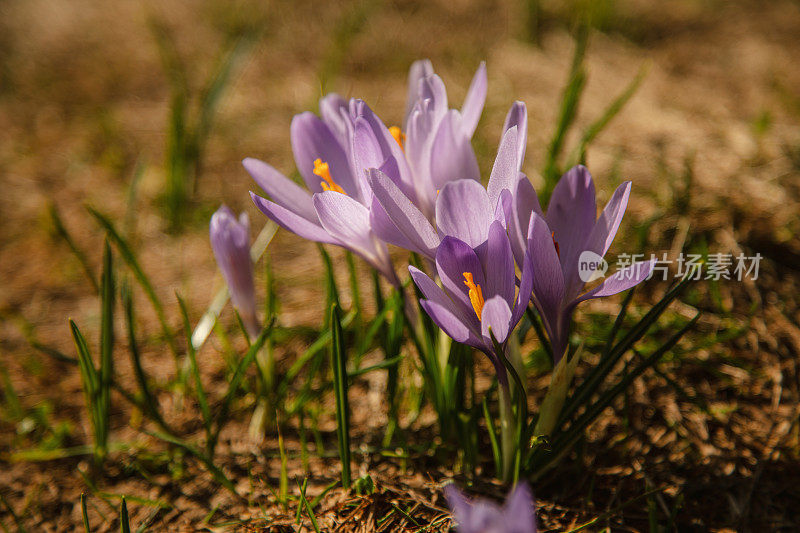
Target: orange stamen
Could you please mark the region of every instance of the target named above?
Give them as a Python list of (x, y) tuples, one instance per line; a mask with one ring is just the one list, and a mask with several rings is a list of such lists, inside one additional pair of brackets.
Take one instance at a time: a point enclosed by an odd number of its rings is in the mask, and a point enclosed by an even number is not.
[(323, 161), (319, 158), (314, 160), (314, 166), (313, 173), (323, 179), (320, 183), (320, 185), (324, 191), (334, 191), (342, 194), (346, 194), (344, 190), (332, 179), (328, 163)]
[(390, 133), (403, 150), (404, 150), (405, 135), (400, 128), (396, 126), (393, 126), (388, 129)]
[(559, 245), (555, 238), (554, 233), (555, 232), (551, 232), (551, 235), (555, 249), (559, 258), (560, 258), (560, 250)]
[(481, 287), (475, 284), (472, 273), (470, 272), (464, 272), (463, 275), (465, 280), (464, 283), (469, 289), (468, 296), (478, 319), (481, 320), (482, 311), (484, 304), (484, 300)]

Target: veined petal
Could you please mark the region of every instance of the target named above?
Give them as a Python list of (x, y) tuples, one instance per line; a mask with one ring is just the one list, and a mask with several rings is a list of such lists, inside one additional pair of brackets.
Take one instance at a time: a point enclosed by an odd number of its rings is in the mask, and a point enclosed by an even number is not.
[(314, 210), (310, 194), (265, 162), (252, 158), (245, 158), (243, 162), (243, 166), (260, 187), (278, 204), (311, 222), (316, 223), (318, 219)]
[(581, 302), (591, 299), (613, 295), (631, 288), (645, 280), (650, 274), (654, 265), (655, 260), (651, 260), (636, 263), (616, 272), (601, 283), (578, 298), (574, 301), (573, 306)]
[(495, 206), (502, 190), (506, 190), (513, 191), (516, 186), (519, 176), (519, 167), (517, 143), (518, 131), (515, 125), (505, 132), (498, 151), (490, 176), (487, 188), (487, 192), (489, 197), (491, 207)]
[(416, 251), (416, 247), (398, 228), (391, 219), (377, 198), (373, 196), (369, 211), (370, 225), (373, 232), (380, 240), (406, 250)]
[(517, 127), (517, 141), (518, 163), (521, 167), (525, 155), (527, 142), (527, 132), (528, 128), (527, 111), (526, 105), (520, 101), (516, 101), (509, 110), (506, 117), (503, 129), (504, 133), (513, 127)]
[[(346, 146), (348, 137), (348, 125), (345, 123), (350, 121), (347, 116), (348, 105), (347, 100), (335, 93), (329, 93), (320, 99), (319, 104), (320, 113), (322, 120), (326, 123), (342, 145)], [(343, 116), (342, 111), (345, 112)]]
[(461, 112), (463, 119), (462, 125), (463, 131), (467, 138), (471, 139), (477, 126), (481, 116), (485, 101), (487, 92), (487, 78), (485, 62), (481, 62), (473, 78), (464, 101), (462, 105)]
[[(551, 231), (544, 219), (536, 213), (531, 213), (528, 236), (528, 251), (533, 261), (533, 287), (532, 291), (534, 302), (540, 310), (551, 335), (557, 331), (558, 319), (564, 297), (564, 281), (560, 262), (553, 243)], [(557, 339), (551, 339), (555, 344)]]
[[(413, 204), (389, 177), (381, 171), (372, 169), (369, 173), (369, 181), (375, 197), (380, 203), (394, 227), (411, 245), (408, 249), (419, 253), (433, 260), (440, 240), (438, 235), (425, 216)], [(393, 244), (400, 245), (385, 233), (374, 228), (378, 236), (384, 240)]]
[(448, 101), (444, 83), (438, 75), (433, 74), (420, 80), (419, 91), (419, 96), (421, 100), (429, 100), (431, 108), (434, 114), (434, 125), (443, 119), (448, 109)]
[(368, 122), (363, 117), (359, 117), (355, 120), (352, 144), (352, 167), (357, 175), (358, 180), (362, 190), (362, 197), (368, 206), (371, 199), (371, 190), (367, 182), (367, 173), (370, 168), (380, 168), (386, 160), (386, 156), (381, 149), (380, 145), (374, 132)]
[(374, 258), (375, 254), (375, 238), (371, 231), (369, 220), (369, 210), (363, 205), (350, 197), (336, 192), (329, 191), (315, 194), (313, 198), (313, 202), (321, 224), (326, 231), (337, 239), (346, 247), (359, 252), (366, 256)]
[[(546, 215), (547, 224), (554, 233), (554, 238), (559, 245), (560, 255), (565, 281), (569, 282), (577, 277), (579, 254), (585, 250), (585, 245), (596, 221), (595, 187), (591, 176), (585, 166), (579, 165), (569, 170), (559, 181), (552, 194)], [(568, 295), (576, 296), (574, 282), (566, 287)]]
[(534, 271), (533, 262), (530, 253), (526, 250), (524, 256), (523, 265), (521, 269), (520, 284), (516, 301), (514, 307), (511, 325), (512, 329), (521, 319), (532, 296)]
[(431, 162), (431, 182), (429, 186), (433, 191), (442, 189), (449, 182), (461, 179), (480, 181), (480, 172), (476, 158), (469, 139), (463, 132), (462, 121), (459, 112), (450, 109), (441, 121), (433, 142)]
[(340, 244), (339, 240), (332, 236), (318, 223), (312, 222), (277, 204), (269, 201), (251, 192), (251, 197), (256, 206), (269, 218), (285, 229), (303, 238), (316, 242), (334, 244)]
[(488, 238), (487, 252), (483, 262), (486, 282), (483, 292), (486, 299), (499, 295), (506, 302), (507, 306), (513, 305), (516, 288), (516, 280), (513, 255), (505, 229), (500, 221), (495, 221), (490, 226)]
[(494, 212), (485, 189), (479, 182), (472, 180), (458, 180), (447, 184), (441, 189), (436, 202), (436, 223), (440, 235), (455, 237), (463, 241), (472, 248), (476, 248), (487, 240), (489, 227), (494, 218)]
[(290, 132), (292, 147), (297, 167), (308, 187), (313, 192), (319, 192), (323, 190), (320, 184), (321, 178), (313, 173), (315, 159), (320, 159), (329, 165), (331, 177), (348, 195), (359, 196), (360, 190), (353, 179), (350, 163), (345, 150), (326, 123), (312, 113), (306, 112), (295, 116), (291, 125)]
[(469, 290), (465, 283), (464, 273), (471, 273), (476, 286), (485, 287), (485, 279), (481, 262), (473, 249), (466, 243), (456, 238), (446, 236), (442, 241), (436, 253), (436, 266), (438, 275), (446, 292), (455, 304), (459, 305), (466, 316), (474, 317), (470, 322), (476, 325), (475, 329), (480, 331), (478, 324), (479, 320), (469, 296)]
[(483, 348), (481, 341), (470, 328), (465, 324), (452, 312), (451, 308), (442, 305), (434, 301), (424, 299), (420, 301), (420, 305), (436, 324), (449, 336), (457, 342), (469, 345), (476, 348)]
[(485, 301), (483, 308), (481, 324), (483, 339), (487, 346), (493, 346), (490, 333), (490, 329), (496, 340), (501, 344), (506, 341), (511, 330), (511, 325), (512, 313), (507, 301), (501, 295), (497, 295)]
[(536, 192), (529, 180), (524, 174), (520, 174), (519, 180), (517, 183), (512, 205), (512, 214), (508, 229), (509, 237), (517, 265), (522, 264), (527, 244), (528, 227), (531, 213), (536, 213), (544, 218)]
[(407, 131), (409, 117), (415, 105), (419, 99), (419, 94), (420, 80), (435, 73), (429, 59), (416, 60), (411, 66), (409, 71), (408, 88), (406, 111), (404, 117), (403, 129)]
[(602, 257), (609, 249), (613, 241), (625, 212), (630, 194), (631, 186), (631, 181), (626, 181), (618, 187), (605, 207), (599, 218), (596, 222), (587, 242), (586, 249), (594, 252)]
[[(448, 296), (443, 289), (436, 284), (428, 275), (413, 266), (409, 266), (409, 271), (412, 279), (423, 295), (425, 299), (436, 303), (443, 307), (448, 308), (456, 318), (469, 327), (477, 327), (477, 322), (473, 314), (465, 314), (465, 310)], [(479, 330), (472, 332), (477, 334)]]

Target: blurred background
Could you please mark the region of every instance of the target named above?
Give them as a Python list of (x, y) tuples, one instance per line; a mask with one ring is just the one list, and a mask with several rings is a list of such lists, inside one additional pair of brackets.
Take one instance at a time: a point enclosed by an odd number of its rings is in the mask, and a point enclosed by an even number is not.
[[(529, 114), (528, 150), (523, 168), (538, 187), (570, 74), (579, 27), (589, 27), (583, 94), (565, 143), (567, 153), (616, 98), (638, 80), (629, 99), (588, 148), (587, 164), (598, 183), (598, 203), (605, 202), (621, 179), (634, 181), (625, 232), (612, 251), (674, 252), (689, 244), (713, 252), (760, 253), (766, 258), (760, 282), (711, 285), (692, 303), (706, 310), (706, 330), (729, 344), (708, 344), (697, 357), (712, 361), (722, 386), (697, 389), (740, 416), (720, 424), (722, 433), (739, 424), (725, 442), (708, 443), (709, 428), (699, 428), (693, 445), (701, 456), (726, 459), (702, 475), (729, 481), (736, 505), (722, 505), (716, 524), (737, 525), (753, 506), (780, 521), (797, 495), (764, 473), (775, 449), (796, 449), (797, 356), (800, 352), (800, 289), (800, 1), (495, 0), (274, 1), (202, 0), (191, 2), (4, 0), (0, 4), (0, 362), (5, 390), (14, 387), (25, 416), (0, 419), (0, 464), (8, 461), (9, 453), (51, 439), (53, 448), (83, 439), (80, 380), (29, 347), (32, 340), (72, 354), (66, 317), (78, 318), (94, 338), (100, 324), (96, 296), (70, 246), (84, 250), (86, 263), (99, 270), (104, 233), (84, 210), (87, 204), (110, 216), (136, 246), (142, 262), (165, 301), (178, 289), (198, 316), (221, 284), (207, 239), (208, 219), (221, 203), (249, 212), (255, 234), (265, 221), (246, 194), (256, 188), (239, 162), (245, 157), (260, 157), (288, 175), (296, 173), (288, 135), (292, 115), (317, 108), (318, 98), (328, 91), (363, 98), (389, 126), (403, 122), (409, 65), (415, 60), (428, 57), (446, 84), (452, 107), (459, 107), (479, 61), (487, 61), (489, 85), (487, 102), (473, 142), (486, 177), (491, 167), (506, 111), (515, 99), (526, 102)], [(269, 250), (285, 325), (317, 324), (321, 311), (310, 304), (322, 294), (321, 265), (315, 246), (281, 230)], [(63, 481), (65, 496), (50, 494), (51, 506), (36, 506), (30, 487), (50, 484), (46, 467), (0, 467), (0, 490), (13, 508), (42, 518), (71, 516), (80, 480)], [(157, 331), (157, 321), (142, 311), (143, 330)], [(159, 346), (151, 345), (146, 355), (158, 360)], [(64, 242), (62, 225), (69, 231), (73, 245)], [(735, 404), (741, 394), (748, 397), (746, 408)], [(773, 492), (761, 493), (763, 475)], [(68, 510), (58, 505), (71, 497)]]

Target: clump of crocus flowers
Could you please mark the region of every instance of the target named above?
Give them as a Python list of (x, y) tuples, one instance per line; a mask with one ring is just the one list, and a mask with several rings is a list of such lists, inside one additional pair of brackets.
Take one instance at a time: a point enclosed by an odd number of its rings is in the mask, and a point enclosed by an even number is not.
[(510, 492), (503, 507), (499, 506), (490, 500), (482, 499), (471, 501), (453, 484), (446, 485), (444, 491), (448, 505), (453, 515), (457, 533), (537, 533), (537, 529), (535, 507), (530, 489), (525, 482), (521, 482)]
[[(551, 345), (554, 366), (569, 355), (569, 337), (573, 312), (580, 302), (625, 291), (649, 277), (653, 264), (640, 262), (618, 272), (586, 291), (578, 264), (584, 252), (600, 259), (609, 250), (624, 215), (632, 183), (619, 186), (598, 218), (594, 182), (587, 169), (579, 165), (566, 172), (555, 187), (545, 213), (532, 183), (522, 171), (527, 141), (527, 110), (523, 102), (514, 102), (507, 113), (497, 153), (486, 186), (482, 182), (471, 141), (483, 108), (487, 88), (486, 67), (480, 64), (460, 110), (449, 108), (445, 86), (428, 61), (417, 61), (410, 69), (407, 105), (402, 126), (387, 126), (363, 101), (330, 94), (319, 100), (319, 116), (306, 111), (292, 120), (290, 135), (296, 166), (306, 186), (301, 187), (267, 163), (247, 157), (242, 164), (269, 198), (251, 192), (253, 203), (276, 224), (304, 238), (321, 243), (334, 244), (358, 254), (399, 292), (405, 292), (398, 270), (408, 270), (421, 295), (419, 306), (450, 339), (484, 353), (493, 364), (498, 379), (501, 417), (509, 418), (515, 379), (519, 390), (524, 388), (509, 349), (515, 329), (528, 309), (538, 314)], [(247, 230), (246, 219), (237, 221), (225, 207), (212, 220), (212, 244), (236, 306), (245, 323), (255, 319), (251, 264), (242, 248), (240, 233)], [(511, 480), (519, 423), (502, 422), (502, 478)], [(389, 255), (388, 244), (418, 255), (417, 265), (398, 269)], [(468, 512), (454, 489), (450, 498), (456, 514)], [(527, 489), (521, 485), (509, 500), (530, 499)], [(482, 516), (502, 515), (495, 508), (483, 506)], [(406, 307), (412, 327), (419, 327), (418, 318)], [(466, 520), (460, 520), (462, 531), (473, 531)], [(535, 521), (529, 529), (517, 528), (512, 531), (535, 531)]]

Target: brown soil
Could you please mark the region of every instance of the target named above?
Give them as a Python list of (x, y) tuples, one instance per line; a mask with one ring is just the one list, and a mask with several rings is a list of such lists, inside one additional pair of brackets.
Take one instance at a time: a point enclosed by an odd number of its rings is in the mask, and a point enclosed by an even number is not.
[[(207, 240), (206, 223), (220, 202), (248, 212), (256, 229), (264, 222), (246, 195), (253, 185), (238, 162), (245, 156), (259, 157), (288, 173), (294, 171), (287, 129), (293, 114), (312, 108), (320, 95), (319, 68), (337, 55), (333, 33), (356, 4), (305, 2), (233, 2), (167, 3), (13, 0), (0, 4), (0, 214), (0, 359), (26, 415), (21, 422), (0, 415), (0, 524), (36, 532), (80, 529), (80, 493), (89, 494), (89, 517), (97, 531), (119, 530), (116, 495), (128, 495), (133, 528), (148, 520), (152, 530), (297, 530), (294, 501), (286, 510), (276, 501), (279, 467), (276, 434), (257, 447), (246, 439), (250, 408), (244, 402), (224, 436), (217, 462), (235, 481), (242, 500), (221, 489), (200, 465), (173, 452), (141, 429), (150, 429), (119, 395), (113, 396), (112, 441), (129, 445), (112, 453), (105, 471), (95, 473), (87, 456), (31, 461), (14, 456), (49, 439), (62, 449), (92, 442), (78, 370), (30, 348), (30, 337), (70, 355), (75, 353), (65, 319), (72, 316), (92, 341), (99, 331), (99, 306), (79, 263), (53, 231), (47, 207), (55, 204), (77, 243), (99, 271), (103, 234), (83, 208), (88, 203), (122, 223), (137, 162), (145, 169), (135, 202), (135, 240), (144, 269), (150, 274), (175, 326), (180, 323), (173, 291), (185, 296), (195, 321), (221, 285)], [(679, 353), (636, 382), (627, 395), (594, 424), (580, 450), (535, 488), (543, 530), (567, 530), (601, 516), (589, 530), (642, 531), (648, 529), (648, 504), (662, 517), (675, 513), (675, 531), (798, 531), (800, 356), (800, 91), (800, 5), (796, 2), (644, 2), (629, 0), (597, 4), (616, 5), (616, 14), (599, 17), (587, 58), (589, 81), (578, 119), (579, 128), (590, 124), (645, 64), (650, 69), (638, 93), (590, 149), (587, 159), (604, 202), (619, 177), (634, 180), (633, 196), (615, 252), (638, 250), (638, 227), (645, 227), (642, 251), (672, 251), (704, 241), (711, 252), (762, 253), (761, 275), (755, 283), (698, 284), (671, 312), (676, 316), (704, 315)], [(389, 124), (399, 123), (404, 107), (406, 70), (413, 59), (429, 56), (447, 84), (452, 101), (460, 104), (475, 66), (484, 58), (489, 68), (489, 97), (475, 140), (483, 169), (489, 169), (507, 107), (515, 98), (528, 103), (530, 126), (526, 170), (537, 184), (572, 54), (568, 9), (544, 1), (539, 47), (526, 41), (523, 2), (382, 2), (367, 10), (367, 23), (352, 38), (329, 89), (365, 99)], [(189, 231), (171, 234), (159, 208), (170, 93), (148, 23), (161, 20), (175, 36), (193, 88), (200, 88), (225, 37), (243, 24), (261, 25), (265, 31), (225, 96), (207, 148)], [(444, 531), (447, 513), (438, 484), (451, 476), (438, 457), (412, 452), (407, 460), (388, 459), (373, 451), (383, 433), (382, 380), (369, 377), (357, 382), (352, 393), (354, 407), (357, 474), (371, 474), (378, 491), (364, 498), (333, 489), (315, 512), (322, 526), (347, 531), (418, 531), (425, 523)], [(268, 252), (276, 276), (282, 326), (319, 325), (322, 306), (322, 268), (315, 246), (281, 230)], [(300, 458), (297, 424), (286, 428), (291, 494), (300, 494), (294, 479), (310, 472), (308, 494), (314, 497), (339, 476), (336, 461), (311, 454), (307, 470)], [(159, 398), (170, 419), (188, 435), (201, 435), (196, 406), (166, 391)], [(198, 354), (211, 395), (224, 390), (224, 363), (213, 340)], [(155, 336), (143, 343), (147, 372), (166, 382), (175, 366)], [(141, 337), (159, 330), (142, 293), (135, 293)], [(617, 311), (619, 298), (582, 309), (583, 331), (589, 331), (591, 320)], [(409, 441), (429, 442), (434, 437), (433, 417), (426, 411), (411, 429)], [(279, 368), (286, 368), (309, 342), (299, 337), (279, 347)], [(664, 287), (652, 282), (636, 297), (638, 311), (660, 295)], [(474, 491), (500, 499), (505, 490), (485, 475)], [(321, 429), (328, 456), (335, 450), (335, 423), (331, 417)], [(127, 352), (120, 341), (118, 372), (122, 381), (133, 379)], [(532, 379), (532, 407), (541, 399), (546, 377)], [(131, 497), (168, 503), (161, 510)], [(661, 489), (656, 496), (634, 500), (651, 488)], [(185, 464), (185, 474), (176, 479), (173, 465)]]

